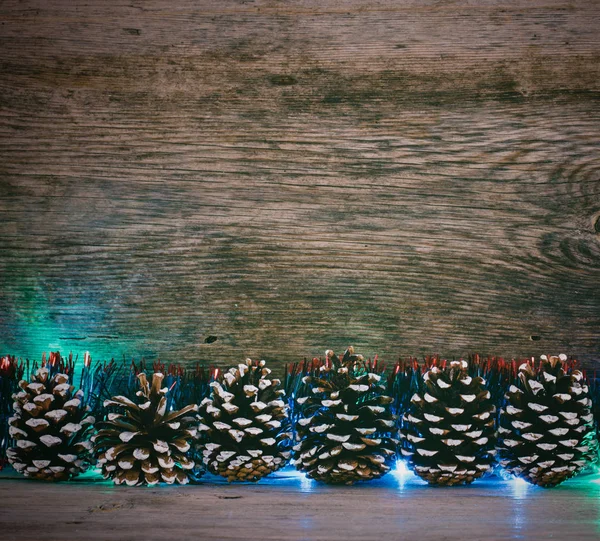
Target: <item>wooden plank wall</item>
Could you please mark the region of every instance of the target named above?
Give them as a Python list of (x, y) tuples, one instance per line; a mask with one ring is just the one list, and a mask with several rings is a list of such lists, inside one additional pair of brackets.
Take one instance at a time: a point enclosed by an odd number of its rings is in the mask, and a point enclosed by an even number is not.
[(249, 356), (285, 362), (354, 344), (361, 352), (393, 360), (399, 355), (435, 353), (456, 357), (473, 351), (509, 356), (567, 352), (589, 363), (600, 359), (600, 3), (594, 0), (469, 1), (357, 0), (2, 0), (0, 6), (0, 351), (35, 357), (50, 349), (89, 351), (97, 358), (143, 356), (183, 362), (206, 360), (227, 363)]

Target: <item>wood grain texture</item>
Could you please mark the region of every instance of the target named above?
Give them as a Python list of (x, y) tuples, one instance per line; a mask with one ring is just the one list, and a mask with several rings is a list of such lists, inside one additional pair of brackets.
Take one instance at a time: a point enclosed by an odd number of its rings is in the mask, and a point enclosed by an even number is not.
[(49, 348), (92, 353), (97, 359), (122, 355), (188, 362), (200, 359), (226, 364), (247, 356), (285, 362), (353, 344), (359, 351), (393, 360), (400, 354), (465, 355), (473, 351), (509, 356), (567, 352), (589, 363), (600, 360), (600, 62), (599, 3), (587, 1), (474, 2), (360, 1), (147, 1), (0, 1), (0, 351), (36, 357)]
[(492, 478), (478, 481), (466, 487), (434, 488), (412, 475), (398, 478), (390, 474), (381, 479), (351, 487), (322, 485), (289, 472), (281, 471), (255, 484), (229, 485), (209, 477), (199, 486), (117, 487), (107, 482), (79, 481), (68, 483), (46, 483), (17, 479), (0, 479), (0, 525), (3, 541), (30, 541), (34, 539), (87, 541), (113, 539), (128, 541), (161, 541), (165, 539), (216, 541), (287, 541), (298, 540), (331, 541), (371, 541), (381, 539), (418, 539), (423, 541), (454, 540), (523, 540), (572, 539), (580, 541), (597, 541), (600, 530), (598, 503), (600, 484), (597, 477), (592, 481), (582, 477), (569, 481), (555, 489), (545, 489)]

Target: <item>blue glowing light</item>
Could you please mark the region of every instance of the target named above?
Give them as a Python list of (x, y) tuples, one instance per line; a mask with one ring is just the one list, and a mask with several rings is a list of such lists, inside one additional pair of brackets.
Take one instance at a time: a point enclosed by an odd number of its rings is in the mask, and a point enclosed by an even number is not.
[(526, 497), (530, 484), (522, 478), (516, 477), (511, 480), (512, 487), (513, 497), (517, 499), (522, 499)]

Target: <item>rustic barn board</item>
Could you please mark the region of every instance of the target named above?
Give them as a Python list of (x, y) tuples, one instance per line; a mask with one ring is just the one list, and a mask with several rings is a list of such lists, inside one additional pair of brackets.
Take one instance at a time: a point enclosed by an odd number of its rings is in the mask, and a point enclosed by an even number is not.
[(600, 358), (600, 62), (599, 3), (586, 0), (480, 1), (218, 1), (3, 0), (0, 13), (0, 351), (35, 357), (50, 349), (89, 351), (97, 358), (143, 356), (187, 363), (202, 359), (225, 364), (246, 356), (289, 361), (354, 344), (359, 351), (393, 360), (399, 355), (434, 353), (457, 357), (473, 351), (513, 356), (566, 351), (589, 363)]
[(0, 530), (5, 541), (41, 539), (56, 540), (75, 539), (79, 541), (117, 539), (136, 541), (160, 541), (167, 539), (218, 541), (284, 540), (357, 541), (382, 539), (457, 540), (471, 539), (528, 540), (567, 539), (596, 541), (600, 533), (598, 510), (600, 483), (583, 479), (572, 480), (555, 489), (544, 489), (495, 479), (479, 481), (468, 487), (432, 488), (412, 476), (400, 479), (389, 475), (380, 480), (353, 487), (325, 486), (296, 476), (286, 477), (286, 473), (279, 473), (256, 484), (233, 485), (208, 483), (199, 486), (138, 488), (116, 487), (107, 483), (77, 482), (66, 484), (49, 484), (20, 480), (0, 480)]

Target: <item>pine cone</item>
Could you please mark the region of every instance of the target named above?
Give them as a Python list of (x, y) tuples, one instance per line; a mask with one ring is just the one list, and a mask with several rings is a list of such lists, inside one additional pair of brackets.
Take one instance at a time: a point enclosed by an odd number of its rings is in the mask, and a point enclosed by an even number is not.
[(284, 466), (289, 459), (292, 435), (289, 430), (288, 406), (281, 398), (286, 392), (280, 388), (280, 380), (267, 377), (271, 372), (265, 365), (265, 361), (261, 361), (257, 364), (249, 360), (226, 372), (220, 380), (211, 383), (212, 390), (210, 398), (204, 399), (200, 405), (200, 421), (199, 430), (203, 444), (204, 463), (210, 472), (224, 477), (231, 481), (256, 481)]
[(597, 446), (589, 390), (582, 373), (577, 370), (570, 371), (566, 365), (567, 355), (549, 357), (542, 356), (539, 370), (534, 371), (529, 363), (520, 365), (517, 384), (511, 385), (505, 397), (505, 404), (500, 413), (498, 446), (501, 465), (509, 472), (531, 483), (545, 487), (553, 487), (577, 474), (597, 457)]
[(494, 426), (496, 408), (482, 378), (469, 376), (467, 361), (452, 361), (447, 369), (434, 367), (424, 374), (422, 387), (413, 395), (408, 411), (402, 416), (401, 441), (401, 455), (407, 458), (408, 465), (420, 477), (435, 485), (469, 484), (491, 469), (494, 459), (495, 431)]
[(341, 360), (329, 349), (326, 353), (328, 364), (322, 365), (319, 376), (307, 376), (305, 380), (310, 394), (297, 400), (301, 407), (301, 416), (296, 426), (298, 443), (294, 448), (294, 457), (297, 469), (305, 471), (308, 477), (327, 483), (350, 485), (361, 480), (369, 480), (383, 476), (391, 469), (391, 463), (395, 460), (397, 442), (396, 438), (395, 417), (391, 411), (392, 398), (386, 395), (381, 375), (372, 372), (362, 356), (354, 354), (354, 350), (350, 346)]
[(94, 422), (94, 418), (88, 414), (88, 408), (82, 406), (82, 390), (73, 394), (74, 389), (69, 383), (68, 375), (59, 373), (50, 378), (48, 368), (39, 368), (29, 384), (23, 380), (19, 382), (20, 392), (14, 394), (14, 416), (9, 419), (9, 433), (16, 441), (16, 446), (7, 450), (7, 456), (14, 469), (27, 477), (49, 481), (57, 481), (68, 480), (89, 468), (91, 444), (89, 440)]
[(104, 402), (105, 407), (115, 406), (119, 413), (108, 413), (106, 420), (98, 424), (99, 430), (94, 439), (94, 450), (105, 479), (110, 478), (115, 484), (138, 485), (154, 485), (160, 482), (187, 484), (189, 480), (189, 474), (196, 464), (190, 457), (192, 444), (197, 434), (197, 420), (193, 412), (197, 412), (197, 405), (192, 404), (176, 411), (167, 412), (167, 388), (160, 388), (164, 377), (163, 373), (154, 373), (152, 377), (152, 386), (148, 382), (145, 373), (138, 374), (140, 389), (136, 394), (139, 398), (136, 403), (124, 396), (116, 396)]

